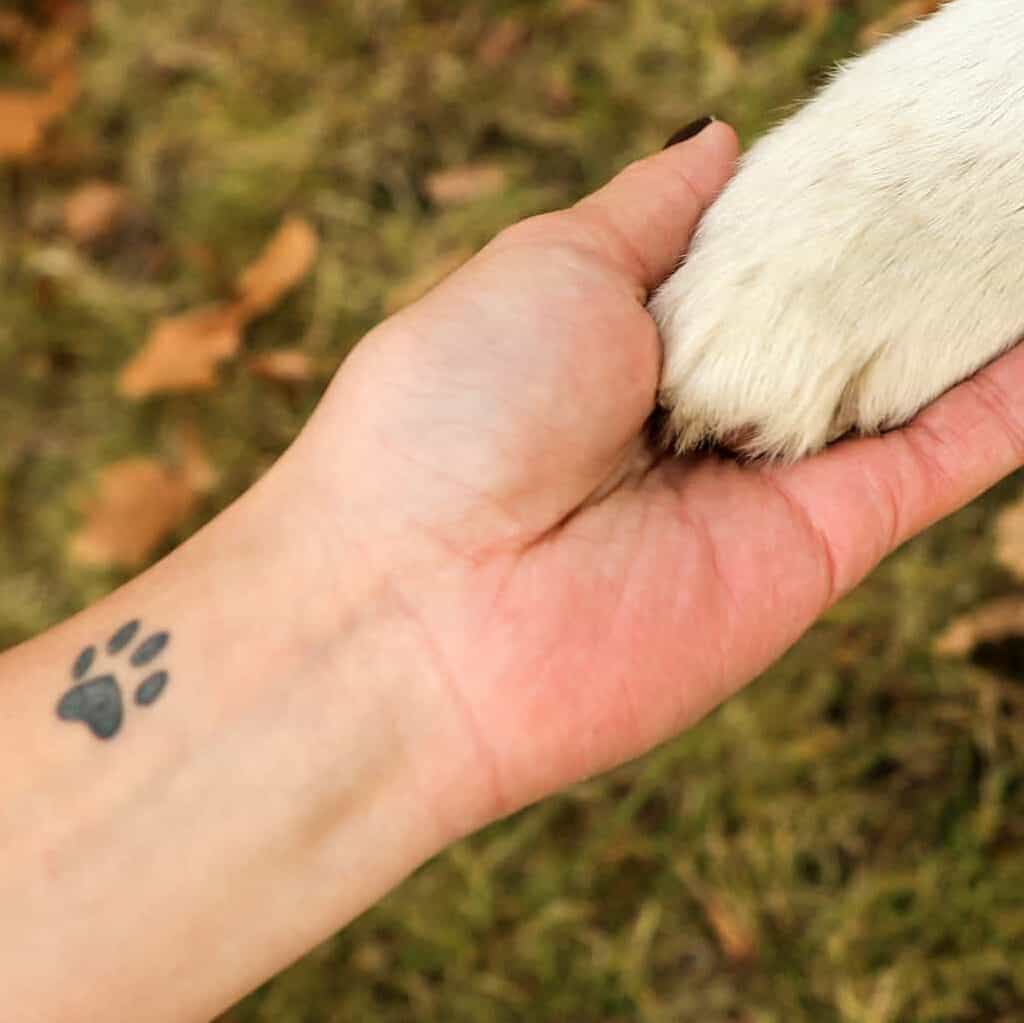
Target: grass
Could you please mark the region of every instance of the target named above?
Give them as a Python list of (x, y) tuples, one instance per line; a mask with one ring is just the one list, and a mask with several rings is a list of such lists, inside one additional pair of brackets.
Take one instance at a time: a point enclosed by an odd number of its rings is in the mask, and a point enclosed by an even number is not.
[[(0, 643), (16, 643), (117, 585), (122, 575), (73, 567), (65, 546), (100, 467), (115, 458), (163, 451), (183, 418), (197, 423), (223, 476), (192, 530), (257, 478), (297, 432), (333, 369), (362, 334), (421, 284), (515, 218), (572, 201), (696, 116), (714, 111), (752, 139), (855, 47), (860, 29), (895, 5), (887, 0), (466, 0), (178, 0), (170, 4), (96, 0), (84, 60), (85, 96), (33, 166), (0, 169), (0, 421)], [(955, 614), (1011, 587), (991, 558), (991, 513), (1017, 491), (1012, 481), (893, 557), (759, 682), (697, 729), (637, 763), (522, 813), (440, 856), (372, 912), (230, 1012), (231, 1023), (327, 1023), (337, 1021), (739, 1021), (755, 1023), (1024, 1020), (1024, 692), (1009, 656), (999, 673), (933, 656), (931, 639)], [(221, 296), (287, 211), (310, 216), (325, 239), (315, 278), (250, 332), (253, 350), (300, 345), (322, 369), (312, 384), (282, 389), (232, 366), (215, 392), (132, 404), (116, 397), (113, 379), (157, 315)], [(95, 251), (77, 250), (60, 231), (60, 201), (75, 184), (98, 175), (127, 185), (140, 211), (131, 228)], [(461, 207), (437, 208), (424, 186), (431, 171), (484, 159), (507, 168), (508, 187)]]

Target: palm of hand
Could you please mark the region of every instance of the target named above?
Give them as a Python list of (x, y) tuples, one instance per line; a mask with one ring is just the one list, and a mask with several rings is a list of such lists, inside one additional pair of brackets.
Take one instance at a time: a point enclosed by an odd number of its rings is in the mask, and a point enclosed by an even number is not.
[(659, 463), (641, 480), (590, 503), (639, 434), (653, 406), (659, 366), (658, 333), (644, 306), (649, 289), (668, 273), (701, 211), (727, 177), (733, 141), (723, 128), (639, 166), (577, 209), (528, 222), (507, 233), (423, 302), (395, 320), (353, 360), (337, 406), (341, 419), (387, 379), (394, 397), (366, 416), (392, 483), (401, 478), (398, 519), (416, 547), (428, 592), (410, 601), (428, 653), (473, 741), (478, 801), (492, 817), (641, 752), (695, 721), (773, 661), (834, 601), (902, 540), (963, 503), (1018, 463), (1021, 431), (1002, 395), (1013, 373), (1024, 373), (1024, 355), (1014, 353), (941, 401), (907, 429), (881, 438), (846, 442), (793, 467), (746, 466), (712, 457)]

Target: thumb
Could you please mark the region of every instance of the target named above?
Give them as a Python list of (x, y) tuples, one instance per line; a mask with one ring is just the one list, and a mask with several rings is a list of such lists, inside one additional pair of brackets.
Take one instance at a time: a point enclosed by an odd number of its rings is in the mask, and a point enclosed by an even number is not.
[(698, 134), (655, 155), (631, 164), (606, 186), (581, 201), (567, 215), (582, 229), (597, 232), (610, 258), (627, 272), (632, 281), (649, 293), (674, 271), (700, 218), (734, 172), (740, 143), (731, 127), (714, 120)]

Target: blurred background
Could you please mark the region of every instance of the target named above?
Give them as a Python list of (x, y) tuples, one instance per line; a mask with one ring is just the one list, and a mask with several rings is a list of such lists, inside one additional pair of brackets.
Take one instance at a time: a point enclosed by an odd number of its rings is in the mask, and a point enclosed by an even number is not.
[[(349, 348), (376, 322), (423, 292), (509, 221), (573, 201), (704, 112), (731, 120), (749, 143), (847, 56), (936, 5), (888, 0), (185, 0), (162, 4), (132, 0), (5, 0), (0, 18), (0, 644), (14, 644), (77, 610), (169, 550), (255, 480), (291, 441)], [(1013, 480), (894, 556), (765, 677), (693, 732), (637, 763), (534, 808), (463, 843), (425, 867), (386, 902), (224, 1016), (231, 1023), (370, 1021), (1001, 1021), (1024, 1020), (1024, 515)]]

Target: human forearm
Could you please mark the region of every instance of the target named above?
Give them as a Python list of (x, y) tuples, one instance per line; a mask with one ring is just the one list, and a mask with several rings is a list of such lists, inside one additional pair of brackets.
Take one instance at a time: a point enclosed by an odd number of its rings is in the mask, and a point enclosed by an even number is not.
[[(409, 753), (426, 721), (436, 738), (444, 738), (444, 716), (434, 714), (401, 604), (385, 582), (359, 569), (367, 560), (345, 545), (346, 530), (336, 522), (330, 539), (288, 501), (294, 470), (283, 464), (259, 487), (157, 567), (87, 611), (0, 660), (0, 975), (7, 1000), (22, 1021), (140, 1018), (174, 1021), (207, 1019), (362, 910), (444, 842), (430, 796), (409, 774)], [(72, 686), (113, 673), (123, 700), (123, 721), (110, 738), (99, 738), (85, 721), (61, 720), (55, 709)], [(147, 635), (167, 631), (165, 650), (146, 665), (134, 667), (130, 657)], [(158, 671), (167, 672), (166, 688), (149, 706), (135, 703), (135, 686)], [(123, 625), (141, 622), (125, 650), (108, 655), (107, 642)], [(89, 646), (96, 651), (88, 671), (75, 681), (71, 666)]]

